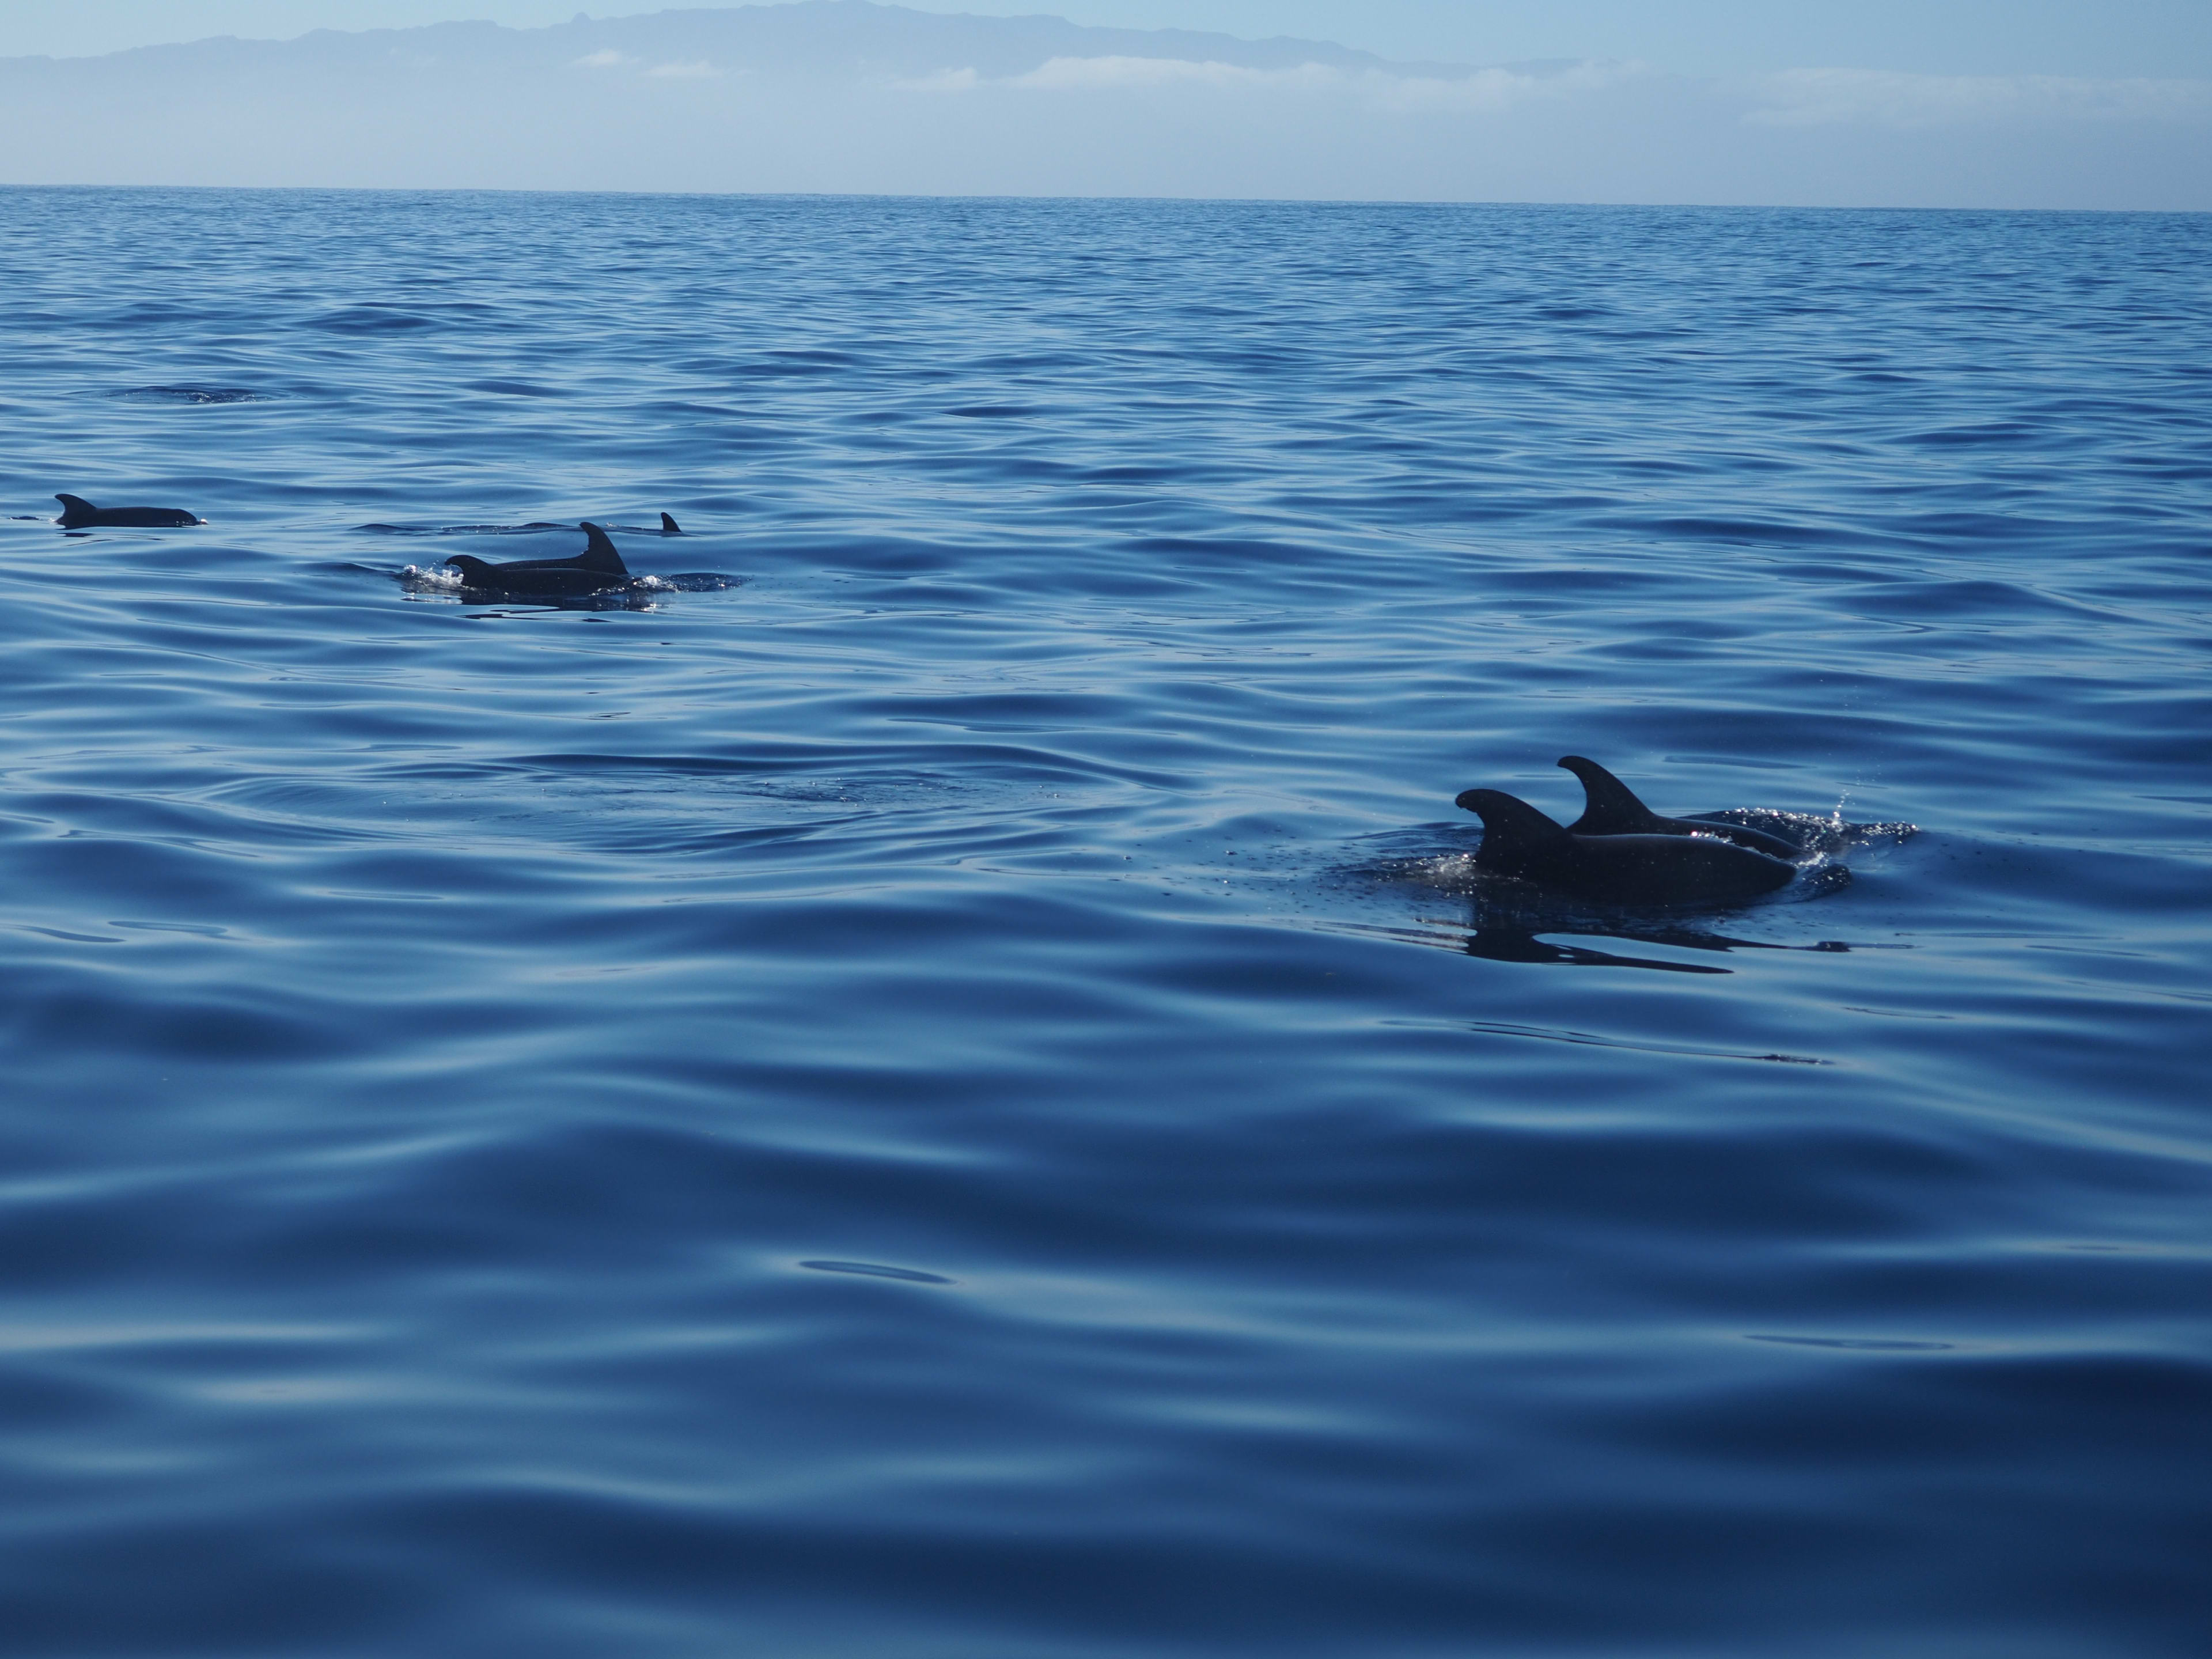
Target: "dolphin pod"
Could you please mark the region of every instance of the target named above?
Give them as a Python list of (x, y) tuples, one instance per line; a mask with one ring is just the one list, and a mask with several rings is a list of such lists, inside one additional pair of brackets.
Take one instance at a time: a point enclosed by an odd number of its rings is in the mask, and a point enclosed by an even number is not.
[(1518, 798), (1493, 789), (1474, 788), (1459, 793), (1455, 805), (1481, 817), (1486, 830), (1474, 861), (1476, 868), (1581, 896), (1621, 903), (1666, 905), (1739, 902), (1778, 890), (1796, 878), (1796, 866), (1787, 860), (1718, 836), (1690, 830), (1583, 833), (1562, 825)]
[(1779, 836), (1723, 819), (1710, 819), (1695, 816), (1668, 817), (1653, 811), (1618, 778), (1596, 763), (1571, 754), (1559, 760), (1557, 765), (1573, 773), (1584, 786), (1586, 803), (1583, 817), (1566, 827), (1570, 834), (1580, 836), (1657, 835), (1717, 836), (1746, 848), (1784, 860), (1792, 860), (1803, 849)]
[(453, 555), (444, 562), (460, 572), (465, 587), (486, 592), (555, 597), (584, 597), (628, 584), (632, 575), (603, 526), (587, 520), (580, 526), (588, 537), (586, 552), (570, 558), (514, 561), (495, 563), (468, 555)]
[[(1455, 805), (1481, 817), (1485, 833), (1474, 862), (1480, 871), (1580, 896), (1620, 903), (1664, 906), (1737, 903), (1777, 890), (1796, 879), (1802, 848), (1784, 836), (1715, 815), (1667, 816), (1656, 812), (1608, 769), (1583, 757), (1569, 754), (1556, 763), (1583, 782), (1585, 810), (1574, 823), (1565, 826), (1517, 797), (1491, 788), (1471, 788), (1456, 795)], [(570, 558), (493, 562), (457, 554), (443, 562), (459, 573), (465, 588), (483, 593), (551, 598), (584, 598), (629, 586), (633, 575), (602, 524), (585, 520), (586, 550)], [(62, 493), (61, 527), (180, 527), (205, 522), (185, 509), (148, 507), (101, 508), (79, 496)], [(1559, 959), (1528, 956), (1516, 939), (1469, 951), (1516, 960)], [(672, 514), (663, 511), (659, 534), (684, 534)]]
[[(465, 587), (481, 592), (548, 597), (585, 597), (628, 584), (633, 576), (602, 525), (586, 521), (580, 526), (588, 538), (585, 553), (571, 558), (489, 562), (469, 555), (455, 555), (443, 562), (460, 573)], [(78, 495), (57, 493), (64, 511), (55, 522), (66, 530), (102, 527), (178, 527), (203, 525), (205, 521), (185, 509), (137, 506), (105, 509)], [(679, 537), (686, 533), (671, 514), (661, 511), (658, 534)], [(564, 526), (532, 523), (521, 528), (549, 531)]]
[[(205, 521), (185, 509), (144, 507), (102, 508), (80, 496), (60, 492), (54, 498), (63, 504), (63, 513), (55, 522), (66, 529), (96, 527), (178, 527), (203, 525)], [(663, 510), (659, 514), (659, 534), (681, 535), (685, 533), (672, 515)], [(524, 528), (550, 529), (562, 526), (533, 524)]]
[(64, 529), (100, 527), (177, 527), (199, 525), (205, 522), (189, 511), (177, 508), (143, 507), (100, 508), (82, 497), (64, 493), (55, 495), (64, 509), (57, 521)]

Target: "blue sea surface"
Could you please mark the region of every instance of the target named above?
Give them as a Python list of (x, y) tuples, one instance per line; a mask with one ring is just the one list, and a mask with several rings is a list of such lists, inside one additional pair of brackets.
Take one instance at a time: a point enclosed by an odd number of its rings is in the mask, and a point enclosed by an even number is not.
[[(17, 189), (0, 201), (0, 1645), (10, 1655), (1175, 1659), (1178, 1656), (2197, 1659), (2212, 1632), (2212, 216)], [(1458, 791), (1487, 785), (1574, 817), (1567, 752), (1600, 759), (1663, 811), (1760, 809), (1828, 826), (1806, 877), (1729, 911), (1607, 910), (1486, 878)], [(457, 591), (441, 560), (567, 556), (592, 518), (653, 583), (557, 605)], [(204, 527), (61, 532), (53, 493), (194, 509)]]

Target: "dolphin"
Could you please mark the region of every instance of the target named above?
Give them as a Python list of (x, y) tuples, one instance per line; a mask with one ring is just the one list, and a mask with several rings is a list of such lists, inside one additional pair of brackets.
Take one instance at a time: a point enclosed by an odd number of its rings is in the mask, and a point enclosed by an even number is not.
[(1571, 755), (1560, 758), (1556, 764), (1577, 775), (1585, 787), (1586, 806), (1581, 817), (1567, 827), (1569, 834), (1584, 836), (1633, 835), (1715, 836), (1772, 857), (1792, 860), (1802, 849), (1782, 836), (1723, 819), (1663, 817), (1652, 811), (1609, 771), (1588, 758)]
[(176, 527), (201, 525), (205, 522), (190, 512), (174, 508), (141, 507), (100, 508), (80, 496), (58, 493), (55, 498), (63, 504), (64, 511), (57, 521), (64, 529), (95, 527)]
[(632, 576), (602, 526), (587, 521), (579, 526), (587, 536), (586, 551), (572, 558), (515, 561), (492, 563), (467, 554), (450, 556), (445, 562), (459, 570), (467, 588), (514, 594), (557, 597), (583, 597), (628, 584)]
[(1789, 884), (1797, 870), (1790, 861), (1712, 836), (1668, 833), (1577, 834), (1564, 827), (1524, 801), (1499, 791), (1478, 788), (1459, 793), (1455, 805), (1481, 817), (1486, 831), (1474, 860), (1476, 868), (1585, 897), (1630, 904), (1672, 905), (1725, 903), (1744, 901)]
[(672, 516), (665, 511), (662, 511), (659, 515), (660, 519), (661, 533), (665, 535), (678, 535), (684, 533)]

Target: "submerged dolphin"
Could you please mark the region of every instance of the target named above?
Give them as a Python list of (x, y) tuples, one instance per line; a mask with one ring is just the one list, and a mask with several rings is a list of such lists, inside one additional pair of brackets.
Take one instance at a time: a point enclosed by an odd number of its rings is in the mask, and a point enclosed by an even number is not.
[(1486, 832), (1474, 860), (1476, 868), (1580, 896), (1621, 903), (1666, 905), (1737, 902), (1784, 887), (1796, 876), (1796, 866), (1784, 859), (1716, 838), (1677, 833), (1578, 834), (1569, 830), (1524, 801), (1499, 791), (1476, 787), (1457, 795), (1455, 805), (1482, 817)]
[(587, 536), (586, 551), (572, 558), (516, 561), (492, 563), (467, 554), (450, 556), (445, 562), (460, 571), (465, 587), (498, 592), (556, 597), (583, 597), (624, 585), (631, 579), (628, 568), (602, 526), (587, 521), (580, 526)]
[(1722, 837), (1738, 845), (1784, 860), (1794, 859), (1802, 849), (1782, 836), (1722, 819), (1663, 817), (1652, 811), (1609, 771), (1587, 758), (1570, 754), (1556, 763), (1577, 775), (1585, 787), (1586, 806), (1582, 817), (1566, 829), (1570, 834), (1584, 836), (1635, 835), (1705, 836)]
[(176, 508), (139, 507), (101, 509), (82, 497), (64, 493), (55, 495), (64, 509), (57, 521), (64, 529), (94, 527), (176, 527), (201, 525), (204, 521), (190, 512)]

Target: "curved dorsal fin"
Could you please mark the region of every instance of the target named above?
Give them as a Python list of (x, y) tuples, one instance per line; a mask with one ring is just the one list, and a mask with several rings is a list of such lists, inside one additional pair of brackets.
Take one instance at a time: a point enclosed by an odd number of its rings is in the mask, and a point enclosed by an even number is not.
[(626, 575), (629, 574), (617, 549), (603, 527), (592, 522), (586, 521), (579, 526), (587, 535), (587, 549), (574, 562), (578, 568), (607, 574)]
[(679, 534), (683, 533), (678, 523), (669, 513), (663, 511), (660, 515), (662, 534)]
[(74, 522), (81, 522), (92, 517), (98, 510), (94, 504), (82, 497), (68, 494), (58, 493), (54, 498), (63, 504), (62, 523), (66, 526)]
[(1659, 817), (1614, 775), (1592, 760), (1572, 755), (1560, 758), (1556, 764), (1577, 775), (1585, 788), (1586, 802), (1584, 813), (1570, 829), (1571, 833), (1588, 835), (1613, 835), (1650, 832)]
[(1534, 806), (1502, 791), (1474, 787), (1456, 796), (1455, 805), (1480, 816), (1486, 830), (1480, 856), (1489, 860), (1561, 847), (1569, 842), (1569, 832)]

